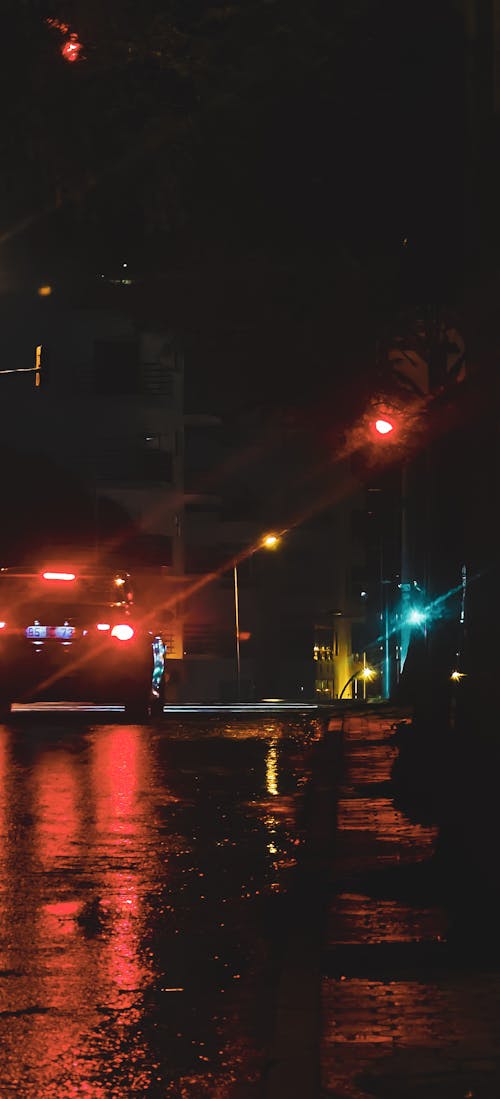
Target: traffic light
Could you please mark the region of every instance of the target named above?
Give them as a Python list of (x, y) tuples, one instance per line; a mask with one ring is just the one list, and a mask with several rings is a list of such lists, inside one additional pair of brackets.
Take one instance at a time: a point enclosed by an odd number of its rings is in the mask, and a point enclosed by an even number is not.
[(380, 418), (375, 421), (374, 426), (376, 431), (381, 435), (386, 435), (394, 430), (394, 425), (389, 418)]
[(40, 387), (41, 383), (41, 377), (42, 355), (42, 345), (37, 345), (35, 351), (35, 387)]
[(36, 346), (35, 351), (35, 364), (34, 368), (35, 378), (35, 387), (38, 388), (42, 387), (45, 388), (49, 380), (49, 366), (47, 353), (42, 344)]

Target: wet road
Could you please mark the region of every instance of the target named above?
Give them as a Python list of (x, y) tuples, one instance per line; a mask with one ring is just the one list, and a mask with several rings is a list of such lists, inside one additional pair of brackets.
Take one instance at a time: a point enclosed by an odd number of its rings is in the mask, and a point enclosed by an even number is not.
[(269, 1053), (273, 982), (289, 885), (302, 839), (300, 809), (314, 745), (322, 731), (315, 717), (268, 718), (167, 717), (150, 727), (122, 724), (118, 714), (108, 714), (106, 723), (95, 724), (96, 714), (18, 712), (0, 731), (0, 1095), (50, 1099), (123, 1099), (132, 1096), (226, 1099), (253, 1094)]
[(463, 944), (453, 949), (449, 946), (449, 913), (445, 894), (431, 866), (439, 829), (430, 821), (410, 816), (395, 796), (390, 775), (398, 750), (386, 718), (351, 716), (344, 722), (344, 765), (339, 794), (335, 854), (330, 867), (331, 898), (329, 908), (322, 985), (322, 1098), (344, 1099), (500, 1099), (500, 970), (486, 958), (472, 963)]

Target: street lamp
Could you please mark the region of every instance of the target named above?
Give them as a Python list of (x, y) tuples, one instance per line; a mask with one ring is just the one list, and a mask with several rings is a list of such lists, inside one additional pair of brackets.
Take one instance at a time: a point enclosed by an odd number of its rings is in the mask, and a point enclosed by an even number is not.
[[(239, 595), (238, 572), (238, 564), (236, 561), (233, 566), (233, 580), (235, 623), (236, 668), (237, 670), (237, 699), (240, 700), (241, 692), (241, 664), (240, 647), (241, 635), (239, 617)], [(260, 549), (264, 549), (273, 550), (277, 548), (281, 540), (280, 536), (274, 533), (268, 533), (261, 538), (258, 544), (254, 548), (249, 550), (244, 556), (252, 556)]]
[(364, 664), (362, 669), (353, 672), (344, 685), (339, 695), (339, 702), (342, 698), (345, 691), (352, 682), (358, 677), (363, 683), (363, 697), (366, 702), (366, 683), (374, 679), (378, 675), (377, 671), (366, 663), (366, 656), (364, 653)]
[[(411, 585), (409, 579), (409, 557), (408, 506), (408, 464), (406, 456), (401, 453), (399, 478), (400, 484), (399, 492), (400, 498), (400, 580), (399, 587), (402, 601), (398, 670), (397, 674), (399, 679), (407, 654), (410, 637), (410, 626), (418, 623), (410, 620), (411, 609), (409, 605)], [(372, 431), (377, 437), (377, 441), (383, 446), (387, 445), (391, 451), (396, 445), (396, 454), (408, 434), (408, 424), (402, 411), (387, 404), (373, 411), (370, 427)], [(390, 690), (390, 679), (388, 641), (388, 618), (385, 594), (382, 589), (381, 608), (384, 619), (385, 638), (384, 643), (384, 658), (385, 664), (383, 680), (384, 697), (388, 697)], [(385, 580), (381, 575), (381, 585)]]
[(260, 544), (262, 548), (271, 549), (277, 548), (281, 540), (279, 536), (273, 533), (269, 533), (263, 537)]

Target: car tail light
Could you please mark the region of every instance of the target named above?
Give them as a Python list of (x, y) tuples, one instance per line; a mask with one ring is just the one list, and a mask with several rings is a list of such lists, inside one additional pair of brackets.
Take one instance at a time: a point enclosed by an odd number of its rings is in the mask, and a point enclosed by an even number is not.
[(74, 573), (66, 572), (54, 572), (48, 571), (43, 573), (43, 579), (50, 581), (73, 581), (76, 579), (76, 575)]
[(103, 631), (108, 631), (112, 628), (111, 627), (109, 623), (105, 623), (101, 622), (99, 624), (98, 622), (96, 627), (98, 631), (105, 632)]
[(112, 636), (122, 641), (130, 640), (134, 635), (134, 629), (128, 624), (120, 624), (114, 626), (111, 631), (111, 636)]
[(0, 629), (1, 629), (5, 628), (7, 623), (4, 621), (0, 621)]

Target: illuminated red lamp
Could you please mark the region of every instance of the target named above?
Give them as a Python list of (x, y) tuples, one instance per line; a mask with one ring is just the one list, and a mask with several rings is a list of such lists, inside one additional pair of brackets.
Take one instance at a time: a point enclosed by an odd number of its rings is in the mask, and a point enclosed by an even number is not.
[(66, 40), (61, 48), (61, 53), (64, 59), (69, 62), (75, 62), (81, 59), (82, 45), (76, 34), (71, 34), (69, 38)]
[(54, 572), (48, 571), (43, 573), (43, 579), (50, 581), (73, 581), (76, 579), (76, 575), (74, 573), (66, 572)]
[(70, 62), (74, 62), (82, 59), (82, 43), (79, 41), (78, 36), (75, 32), (71, 32), (69, 25), (56, 18), (48, 17), (45, 20), (48, 26), (60, 32), (64, 36), (64, 41), (61, 47), (61, 54), (66, 61)]
[(130, 625), (125, 623), (126, 624), (120, 624), (113, 626), (110, 635), (121, 641), (130, 640), (134, 635), (134, 629)]
[(380, 418), (375, 421), (374, 427), (377, 433), (383, 436), (387, 435), (394, 430), (394, 424), (388, 419), (384, 418)]

